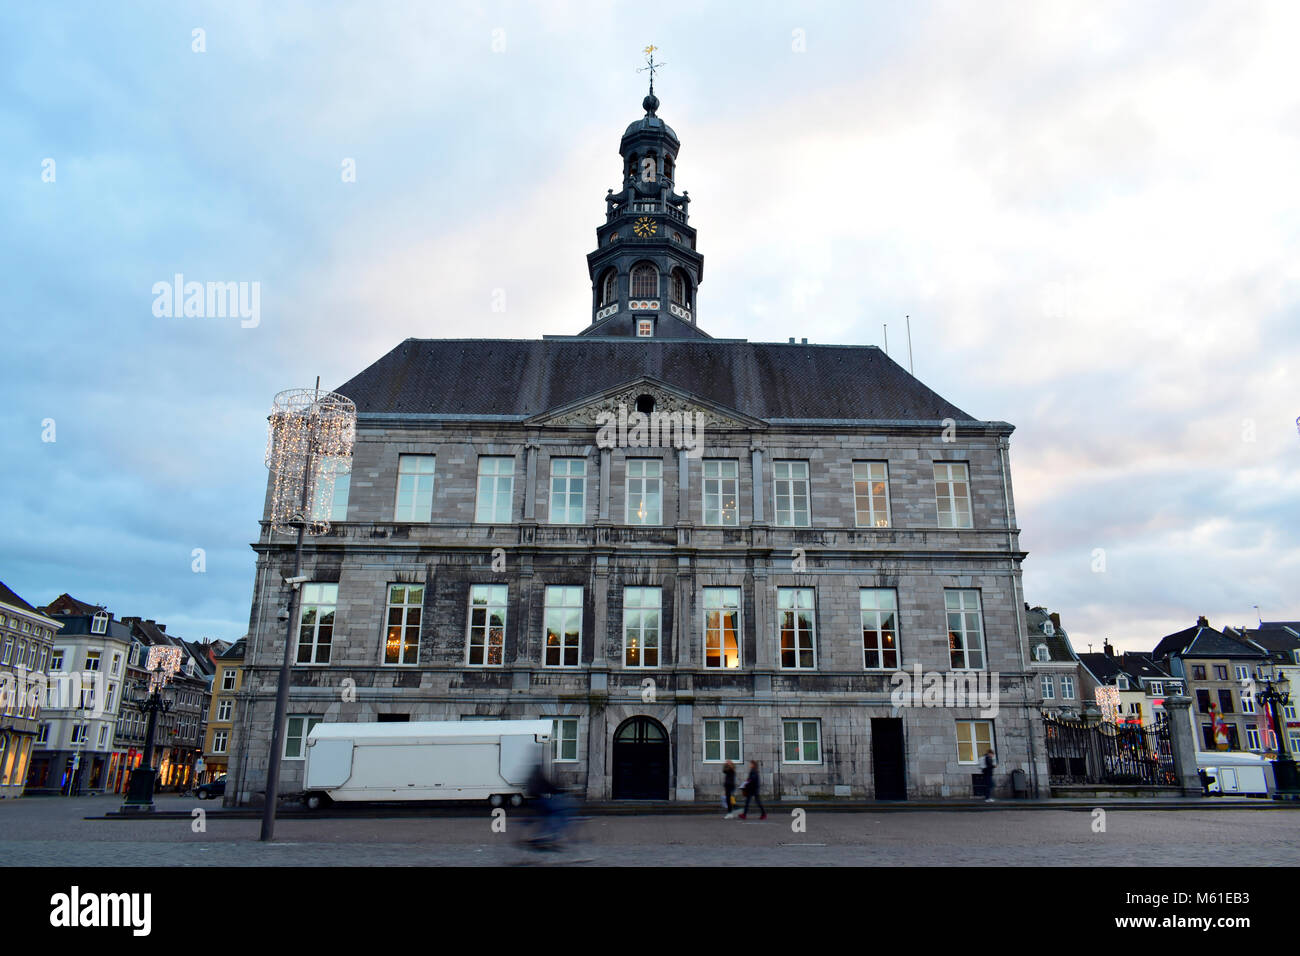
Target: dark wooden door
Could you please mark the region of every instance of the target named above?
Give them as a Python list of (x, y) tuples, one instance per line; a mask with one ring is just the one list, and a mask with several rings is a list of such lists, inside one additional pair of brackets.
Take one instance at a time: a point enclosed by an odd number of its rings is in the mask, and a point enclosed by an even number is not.
[(906, 800), (905, 759), (902, 718), (872, 718), (871, 723), (873, 766), (876, 800)]
[(657, 721), (647, 717), (635, 717), (624, 722), (615, 733), (612, 756), (612, 790), (614, 799), (667, 799), (669, 788), (670, 748), (667, 733)]

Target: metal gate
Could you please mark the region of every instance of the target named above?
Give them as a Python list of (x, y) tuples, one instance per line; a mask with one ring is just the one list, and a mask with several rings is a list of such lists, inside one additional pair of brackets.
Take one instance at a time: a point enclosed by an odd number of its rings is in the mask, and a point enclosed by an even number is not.
[(1121, 785), (1177, 786), (1168, 719), (1162, 716), (1152, 727), (1128, 724), (1074, 722), (1044, 715), (1050, 784), (1092, 784), (1101, 783)]

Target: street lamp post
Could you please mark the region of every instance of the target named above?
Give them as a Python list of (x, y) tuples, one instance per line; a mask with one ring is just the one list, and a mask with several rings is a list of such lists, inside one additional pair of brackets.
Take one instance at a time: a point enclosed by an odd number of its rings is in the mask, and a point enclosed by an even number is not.
[(141, 765), (131, 772), (122, 809), (124, 813), (147, 813), (156, 810), (153, 800), (157, 770), (153, 763), (158, 714), (171, 711), (173, 700), (163, 698), (163, 691), (180, 666), (180, 647), (150, 647), (147, 669), (150, 673), (149, 693), (147, 697), (133, 700), (131, 704), (148, 715), (144, 753)]
[(1279, 715), (1290, 702), (1290, 681), (1283, 672), (1276, 679), (1257, 674), (1257, 680), (1262, 681), (1264, 688), (1258, 695), (1258, 699), (1268, 707), (1276, 743), (1277, 756), (1272, 762), (1274, 772), (1275, 792), (1278, 797), (1300, 798), (1300, 774), (1289, 749)]

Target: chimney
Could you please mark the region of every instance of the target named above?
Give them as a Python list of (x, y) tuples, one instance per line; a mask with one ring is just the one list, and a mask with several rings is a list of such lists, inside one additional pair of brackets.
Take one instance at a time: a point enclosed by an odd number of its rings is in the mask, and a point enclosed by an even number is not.
[(1108, 639), (1104, 639), (1103, 652), (1105, 656), (1114, 658), (1114, 650)]
[(806, 345), (808, 344), (808, 340), (805, 336), (801, 341), (801, 344)]
[(1053, 612), (1049, 614), (1049, 618), (1052, 622), (1055, 630), (1059, 631), (1061, 627), (1059, 612)]
[(790, 337), (788, 341), (788, 344), (794, 344), (797, 342), (796, 341), (795, 337)]
[(1208, 628), (1209, 624), (1206, 616), (1202, 615), (1197, 618), (1197, 627), (1203, 627)]

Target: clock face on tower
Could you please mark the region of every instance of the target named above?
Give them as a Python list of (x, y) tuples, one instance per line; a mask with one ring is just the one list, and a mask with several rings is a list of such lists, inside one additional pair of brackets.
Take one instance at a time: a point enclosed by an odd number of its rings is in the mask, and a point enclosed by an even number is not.
[(640, 217), (635, 223), (633, 228), (636, 235), (641, 238), (648, 238), (654, 235), (657, 230), (657, 226), (654, 220), (648, 217)]

